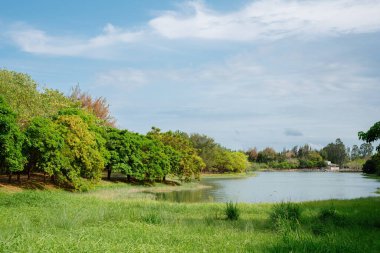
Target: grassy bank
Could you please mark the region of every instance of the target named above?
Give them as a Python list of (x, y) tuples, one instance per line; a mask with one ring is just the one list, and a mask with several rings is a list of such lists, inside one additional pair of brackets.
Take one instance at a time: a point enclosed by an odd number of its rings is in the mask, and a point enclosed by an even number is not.
[[(274, 220), (269, 217), (275, 206), (269, 204), (238, 204), (240, 218), (236, 221), (227, 221), (224, 213), (225, 205), (221, 203), (193, 204), (181, 204), (139, 199), (122, 200), (118, 198), (103, 198), (95, 193), (105, 188), (88, 193), (71, 193), (58, 190), (50, 191), (42, 191), (0, 192), (0, 252), (288, 252), (292, 250), (296, 252), (380, 252), (380, 198), (371, 198), (342, 201), (328, 201), (310, 202), (299, 204), (301, 213), (297, 220)], [(320, 216), (327, 211), (328, 215)]]

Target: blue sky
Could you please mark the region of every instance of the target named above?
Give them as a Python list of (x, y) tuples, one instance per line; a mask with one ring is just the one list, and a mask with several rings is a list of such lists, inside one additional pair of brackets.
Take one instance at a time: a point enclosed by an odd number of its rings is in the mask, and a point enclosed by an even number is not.
[(0, 12), (0, 67), (30, 74), (40, 85), (56, 88), (66, 93), (77, 84), (95, 96), (103, 96), (108, 100), (119, 127), (142, 133), (148, 132), (152, 125), (165, 130), (178, 130), (203, 133), (213, 137), (224, 146), (234, 149), (261, 148), (271, 146), (278, 150), (308, 143), (315, 148), (320, 148), (340, 137), (346, 145), (359, 144), (356, 132), (367, 129), (380, 118), (380, 0), (332, 0), (310, 1), (306, 0), (226, 1), (93, 1), (39, 1), (4, 0)]

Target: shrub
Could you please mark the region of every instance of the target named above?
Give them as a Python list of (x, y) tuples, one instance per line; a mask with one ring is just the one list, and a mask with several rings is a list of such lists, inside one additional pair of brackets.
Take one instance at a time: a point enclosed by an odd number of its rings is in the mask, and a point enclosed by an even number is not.
[(231, 202), (227, 202), (226, 205), (225, 213), (227, 217), (228, 220), (238, 220), (240, 215), (240, 212), (237, 206), (237, 204), (233, 204), (232, 200)]

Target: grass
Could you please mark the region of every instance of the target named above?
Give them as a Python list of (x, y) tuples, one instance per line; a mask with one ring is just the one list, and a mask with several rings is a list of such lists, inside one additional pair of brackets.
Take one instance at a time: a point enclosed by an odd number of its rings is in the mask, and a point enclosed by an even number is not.
[[(283, 225), (275, 226), (270, 214), (276, 211), (277, 205), (267, 204), (247, 204), (239, 203), (239, 219), (231, 221), (225, 219), (226, 203), (213, 203), (191, 204), (160, 202), (147, 199), (139, 199), (103, 198), (93, 193), (106, 190), (110, 193), (121, 189), (106, 186), (89, 193), (73, 193), (57, 190), (28, 190), (7, 192), (0, 190), (0, 252), (380, 252), (380, 197), (351, 200), (335, 200), (300, 203), (296, 205), (300, 209), (296, 226), (288, 226), (286, 216), (275, 218)], [(338, 216), (339, 222), (335, 222)]]

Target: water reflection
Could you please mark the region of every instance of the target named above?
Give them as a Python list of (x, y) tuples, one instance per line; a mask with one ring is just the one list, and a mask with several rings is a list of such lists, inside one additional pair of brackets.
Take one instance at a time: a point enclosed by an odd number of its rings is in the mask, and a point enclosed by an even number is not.
[(175, 202), (225, 202), (229, 201), (240, 202), (269, 202), (292, 201), (301, 201), (331, 199), (347, 199), (372, 196), (376, 196), (375, 190), (380, 186), (380, 182), (374, 179), (369, 179), (359, 173), (339, 173), (317, 172), (260, 172), (256, 177), (215, 179), (211, 178), (203, 179), (200, 183), (212, 186), (211, 188), (196, 190), (161, 193), (156, 193), (156, 199)]

